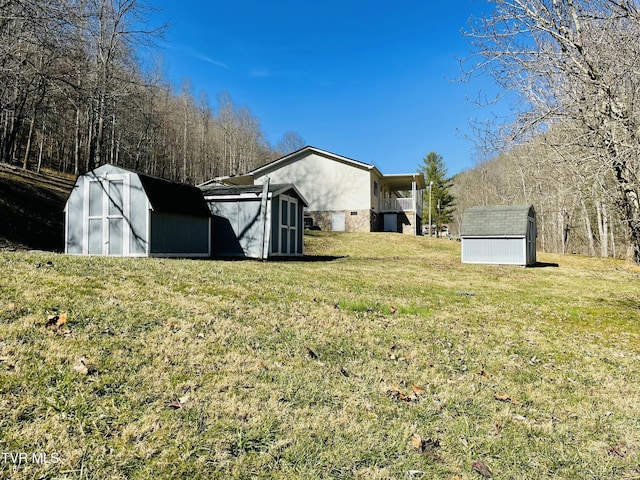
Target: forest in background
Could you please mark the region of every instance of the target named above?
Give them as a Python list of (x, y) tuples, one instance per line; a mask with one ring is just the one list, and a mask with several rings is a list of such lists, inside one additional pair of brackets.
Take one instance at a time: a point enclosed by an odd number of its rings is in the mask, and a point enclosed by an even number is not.
[(262, 132), (259, 119), (246, 107), (236, 105), (227, 93), (220, 92), (215, 109), (204, 94), (196, 95), (188, 79), (177, 89), (163, 78), (162, 73), (144, 68), (136, 52), (153, 50), (154, 42), (161, 37), (165, 26), (148, 26), (153, 4), (136, 0), (0, 0), (0, 161), (38, 171), (45, 167), (75, 174), (84, 172), (104, 163), (111, 163), (177, 181), (199, 183), (216, 176), (231, 175), (248, 171), (303, 146), (304, 141), (293, 131), (286, 132), (276, 146), (270, 145)]
[[(500, 88), (518, 97), (517, 115), (513, 123), (478, 126), (479, 138), (490, 154), (476, 167), (456, 175), (451, 191), (455, 198), (457, 221), (467, 206), (512, 203), (532, 203), (538, 214), (539, 246), (543, 251), (625, 257), (631, 262), (640, 264), (640, 48), (637, 41), (640, 31), (640, 9), (636, 0), (492, 0), (493, 14), (472, 21), (466, 33), (473, 53), (462, 63), (470, 77), (480, 73), (491, 76)], [(229, 95), (221, 91), (214, 107), (205, 95), (196, 95), (188, 79), (176, 90), (159, 71), (145, 67), (137, 53), (153, 51), (154, 42), (161, 37), (165, 26), (149, 26), (153, 5), (141, 0), (0, 0), (0, 162), (36, 171), (45, 167), (75, 175), (107, 162), (178, 181), (199, 183), (216, 176), (244, 173), (305, 145), (295, 131), (288, 131), (274, 147), (266, 140), (258, 120), (247, 107), (235, 105)]]
[(473, 168), (456, 175), (452, 191), (457, 201), (457, 222), (466, 207), (474, 205), (533, 203), (537, 213), (539, 246), (543, 251), (622, 257), (635, 264), (640, 264), (640, 74), (640, 7), (637, 0), (491, 0), (494, 9), (490, 15), (472, 20), (466, 33), (473, 53), (463, 62), (467, 75), (488, 74), (514, 102), (515, 120), (478, 126), (480, 142), (492, 154)]

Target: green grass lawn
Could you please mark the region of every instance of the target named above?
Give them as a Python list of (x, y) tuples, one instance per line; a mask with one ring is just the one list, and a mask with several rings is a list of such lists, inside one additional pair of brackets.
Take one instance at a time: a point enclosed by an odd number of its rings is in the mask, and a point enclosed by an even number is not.
[(43, 253), (0, 253), (0, 478), (142, 479), (153, 478), (364, 478), (483, 479), (483, 464), (496, 479), (640, 479), (640, 271), (615, 260), (541, 254), (539, 260), (560, 266), (543, 268), (461, 265), (459, 242), (380, 233), (348, 234), (309, 232), (305, 249), (314, 261), (210, 261), (76, 257)]

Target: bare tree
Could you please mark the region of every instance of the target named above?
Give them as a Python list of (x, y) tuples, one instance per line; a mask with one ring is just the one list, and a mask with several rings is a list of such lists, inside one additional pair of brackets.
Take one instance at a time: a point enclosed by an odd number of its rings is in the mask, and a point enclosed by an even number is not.
[(288, 130), (290, 131), (285, 132), (282, 137), (276, 145), (276, 151), (282, 156), (287, 155), (305, 147), (306, 143), (304, 139), (296, 132), (292, 130)]
[(615, 188), (608, 191), (621, 219), (627, 247), (626, 259), (640, 264), (640, 230), (639, 175), (640, 141), (637, 134), (638, 126), (640, 79), (637, 74), (640, 51), (637, 41), (640, 30), (640, 12), (635, 0), (494, 0), (495, 8), (493, 15), (476, 20), (468, 34), (476, 54), (466, 61), (471, 70), (482, 70), (492, 76), (500, 86), (521, 95), (522, 109), (515, 122), (502, 132), (502, 138), (509, 141), (530, 139), (533, 134), (542, 132), (559, 123), (572, 125), (576, 133), (571, 143), (580, 147), (582, 155), (571, 160), (578, 167), (589, 164), (587, 169), (597, 172), (604, 183), (609, 178), (615, 179)]

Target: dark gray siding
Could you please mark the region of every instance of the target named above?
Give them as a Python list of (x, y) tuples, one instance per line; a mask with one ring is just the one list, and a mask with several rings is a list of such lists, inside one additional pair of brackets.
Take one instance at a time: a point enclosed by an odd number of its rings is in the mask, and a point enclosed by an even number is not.
[(160, 256), (208, 256), (210, 249), (209, 240), (210, 226), (208, 218), (198, 217), (190, 217), (169, 213), (162, 213), (152, 212), (151, 219), (151, 243), (150, 254)]

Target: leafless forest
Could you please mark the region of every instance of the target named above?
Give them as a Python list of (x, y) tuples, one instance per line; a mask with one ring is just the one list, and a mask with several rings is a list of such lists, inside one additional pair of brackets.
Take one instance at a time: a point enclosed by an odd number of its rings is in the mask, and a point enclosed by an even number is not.
[[(452, 192), (456, 198), (458, 219), (468, 205), (532, 202), (538, 213), (539, 247), (546, 251), (622, 257), (640, 264), (640, 131), (640, 8), (637, 0), (491, 0), (492, 14), (471, 20), (466, 32), (473, 53), (462, 64), (468, 76), (490, 75), (503, 90), (518, 99), (517, 112), (512, 121), (477, 125), (478, 145), (487, 160), (456, 176)], [(258, 120), (247, 107), (239, 107), (222, 91), (212, 108), (210, 99), (195, 93), (187, 80), (178, 91), (138, 56), (141, 51), (153, 52), (153, 43), (163, 35), (163, 26), (148, 24), (153, 3), (137, 0), (0, 0), (0, 161), (36, 171), (44, 167), (76, 174), (108, 162), (180, 181), (199, 182), (218, 175), (242, 173), (296, 149), (305, 142), (294, 132), (287, 132), (275, 147), (266, 142)]]
[(546, 251), (624, 257), (631, 263), (640, 262), (640, 206), (639, 202), (640, 148), (640, 9), (637, 0), (494, 0), (495, 10), (490, 16), (473, 20), (467, 34), (474, 53), (463, 63), (469, 75), (481, 73), (490, 75), (503, 89), (518, 98), (517, 115), (513, 122), (477, 126), (488, 152), (501, 152), (456, 177), (454, 190), (460, 214), (467, 206), (480, 204), (533, 203), (538, 213), (539, 246)]
[(286, 132), (278, 145), (272, 146), (265, 140), (259, 121), (248, 108), (236, 106), (226, 93), (221, 91), (214, 110), (209, 99), (195, 93), (187, 80), (178, 91), (151, 68), (142, 68), (143, 60), (138, 58), (140, 52), (153, 52), (154, 44), (163, 34), (164, 26), (148, 25), (153, 3), (137, 0), (0, 0), (0, 161), (34, 170), (45, 167), (76, 174), (108, 162), (180, 181), (199, 182), (215, 176), (244, 172), (299, 147), (302, 141), (295, 132)]

